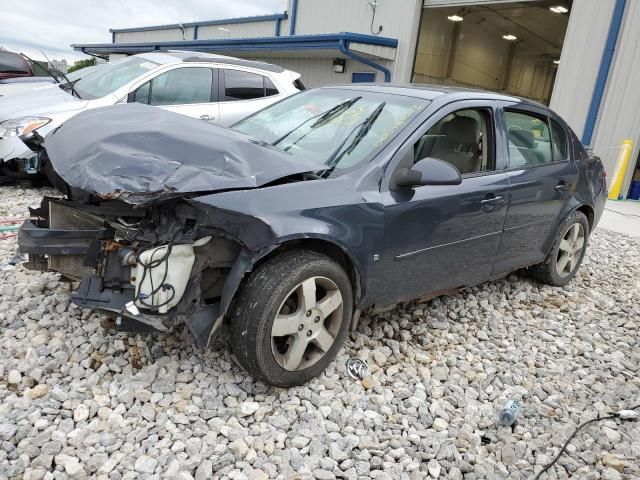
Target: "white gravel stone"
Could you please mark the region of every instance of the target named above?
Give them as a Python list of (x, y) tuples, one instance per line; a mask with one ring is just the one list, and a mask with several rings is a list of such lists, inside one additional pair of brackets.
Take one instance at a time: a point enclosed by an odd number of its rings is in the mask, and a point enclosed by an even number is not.
[[(16, 249), (16, 238), (0, 240), (0, 479), (56, 480), (94, 478), (99, 480), (220, 478), (262, 480), (267, 478), (422, 479), (532, 479), (582, 421), (640, 403), (640, 240), (597, 230), (591, 236), (585, 262), (576, 278), (564, 289), (540, 285), (521, 273), (428, 302), (408, 302), (382, 314), (364, 315), (337, 358), (321, 376), (305, 385), (289, 389), (270, 388), (252, 379), (236, 365), (223, 337), (211, 350), (199, 351), (180, 325), (168, 334), (151, 336), (103, 332), (99, 324), (106, 317), (76, 308), (69, 300), (70, 285), (53, 273), (38, 273), (10, 263)], [(640, 477), (640, 422), (609, 421), (593, 424), (579, 433), (548, 477), (620, 480)], [(22, 218), (50, 190), (5, 186), (0, 188), (0, 217)], [(497, 413), (508, 399), (518, 399), (522, 408), (514, 429), (497, 427)], [(367, 360), (371, 375), (365, 386), (349, 377), (344, 366), (350, 356)]]
[(147, 455), (141, 455), (135, 462), (134, 468), (136, 472), (142, 473), (146, 473), (151, 474), (154, 472), (157, 465), (157, 460)]
[(7, 380), (8, 380), (9, 385), (10, 384), (16, 385), (21, 383), (22, 377), (20, 371), (16, 369), (13, 369), (9, 371)]

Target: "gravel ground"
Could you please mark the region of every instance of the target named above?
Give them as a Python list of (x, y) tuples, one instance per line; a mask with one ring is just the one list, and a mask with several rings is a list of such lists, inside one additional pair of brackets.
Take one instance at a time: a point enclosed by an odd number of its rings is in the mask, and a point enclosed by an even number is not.
[[(640, 403), (640, 240), (599, 231), (592, 236), (587, 258), (577, 278), (565, 290), (543, 286), (518, 275), (424, 304), (407, 303), (385, 314), (365, 317), (327, 373), (305, 386), (287, 390), (256, 383), (235, 365), (223, 336), (211, 351), (199, 352), (181, 329), (169, 335), (137, 336), (104, 333), (100, 326), (101, 316), (80, 310), (68, 302), (68, 286), (54, 274), (37, 274), (8, 264), (15, 251), (16, 239), (0, 240), (0, 478), (48, 479), (219, 478), (242, 479), (290, 478), (463, 479), (531, 479), (554, 455), (567, 437), (581, 421)], [(640, 423), (609, 420), (586, 426), (546, 478), (615, 479), (640, 478)], [(0, 194), (0, 216), (23, 216), (28, 204), (35, 205), (43, 190), (3, 187)], [(515, 429), (496, 426), (497, 413), (508, 398), (521, 401), (522, 411)], [(368, 361), (372, 375), (363, 382), (353, 380), (345, 373), (345, 361), (353, 355)]]

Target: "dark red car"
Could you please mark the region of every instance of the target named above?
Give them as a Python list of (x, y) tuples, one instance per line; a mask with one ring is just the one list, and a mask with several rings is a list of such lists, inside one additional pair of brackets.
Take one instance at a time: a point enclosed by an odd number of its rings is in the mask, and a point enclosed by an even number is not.
[(31, 62), (21, 55), (13, 52), (4, 51), (0, 51), (0, 80), (4, 80), (14, 78), (40, 76), (49, 76), (45, 71), (38, 71), (43, 69), (38, 65), (32, 65)]

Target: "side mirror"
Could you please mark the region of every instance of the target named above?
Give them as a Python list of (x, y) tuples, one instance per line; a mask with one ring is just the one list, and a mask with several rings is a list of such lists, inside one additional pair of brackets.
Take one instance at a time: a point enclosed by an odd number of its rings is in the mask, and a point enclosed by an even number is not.
[(394, 174), (391, 180), (391, 189), (411, 188), (430, 185), (459, 185), (462, 181), (460, 172), (456, 167), (449, 163), (439, 159), (427, 157), (418, 161), (410, 168), (400, 168)]

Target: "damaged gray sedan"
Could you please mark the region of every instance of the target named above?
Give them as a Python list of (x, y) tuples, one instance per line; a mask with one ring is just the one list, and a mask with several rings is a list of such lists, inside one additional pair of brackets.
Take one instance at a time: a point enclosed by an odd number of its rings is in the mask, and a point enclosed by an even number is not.
[(232, 348), (240, 364), (255, 377), (280, 387), (301, 384), (320, 374), (333, 359), (363, 310), (477, 284), (527, 266), (535, 277), (554, 285), (564, 285), (573, 278), (584, 256), (589, 234), (600, 217), (606, 196), (601, 160), (588, 155), (573, 133), (560, 118), (542, 106), (511, 97), (474, 91), (372, 85), (321, 88), (297, 94), (257, 113), (228, 129), (141, 105), (107, 107), (76, 115), (47, 137), (46, 146), (63, 198), (46, 198), (20, 230), (19, 249), (29, 255), (27, 268), (56, 271), (81, 283), (71, 298), (76, 305), (109, 313), (116, 329), (143, 332), (164, 332), (184, 322), (200, 348), (207, 347), (225, 320), (231, 324)]

